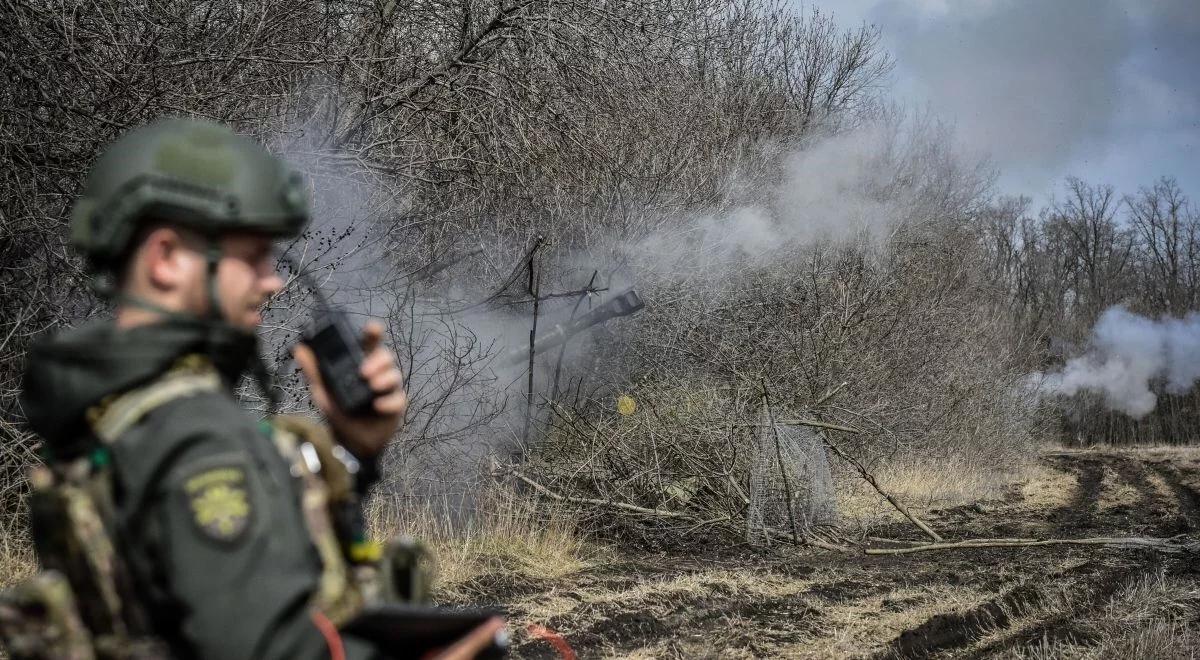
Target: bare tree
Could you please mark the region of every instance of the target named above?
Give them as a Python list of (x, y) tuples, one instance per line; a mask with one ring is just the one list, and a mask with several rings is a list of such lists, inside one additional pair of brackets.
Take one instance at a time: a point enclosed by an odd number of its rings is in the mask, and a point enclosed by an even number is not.
[(1141, 189), (1137, 195), (1125, 198), (1131, 224), (1137, 236), (1137, 248), (1140, 258), (1140, 298), (1156, 312), (1180, 315), (1193, 309), (1196, 301), (1200, 243), (1200, 219), (1190, 210), (1188, 201), (1174, 179), (1164, 178), (1151, 187)]

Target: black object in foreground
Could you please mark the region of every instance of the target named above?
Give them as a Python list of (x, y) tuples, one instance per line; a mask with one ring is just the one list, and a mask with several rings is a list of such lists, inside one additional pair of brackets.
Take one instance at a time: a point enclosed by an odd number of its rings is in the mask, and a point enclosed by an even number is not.
[(314, 316), (313, 324), (303, 337), (303, 342), (313, 350), (323, 382), (338, 408), (348, 416), (367, 416), (374, 413), (374, 394), (360, 372), (364, 358), (360, 336), (344, 312), (331, 306), (324, 305)]
[[(455, 610), (408, 604), (388, 604), (368, 607), (341, 628), (342, 632), (371, 643), (380, 651), (393, 658), (420, 658), (431, 652), (449, 647), (499, 614), (482, 610)], [(501, 631), (494, 637), (491, 645), (475, 657), (485, 659), (506, 657), (509, 645), (507, 632)]]
[(310, 347), (316, 359), (323, 383), (339, 410), (350, 416), (368, 416), (374, 414), (374, 394), (360, 372), (365, 357), (361, 345), (362, 337), (343, 309), (332, 304), (310, 273), (285, 254), (278, 257), (310, 290), (316, 299), (317, 307), (313, 314), (312, 323), (301, 337), (301, 341)]

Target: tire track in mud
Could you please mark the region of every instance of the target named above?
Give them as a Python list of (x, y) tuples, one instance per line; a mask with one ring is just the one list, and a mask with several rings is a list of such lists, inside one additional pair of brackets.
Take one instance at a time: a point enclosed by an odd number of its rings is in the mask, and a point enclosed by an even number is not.
[[(1048, 639), (1070, 639), (1087, 644), (1086, 633), (1073, 627), (1073, 620), (1104, 605), (1111, 594), (1145, 575), (1145, 562), (1106, 561), (1102, 556), (1074, 568), (1050, 574), (1038, 580), (1017, 586), (967, 611), (936, 614), (897, 635), (875, 658), (914, 658), (952, 652), (965, 657), (987, 657)], [(1047, 520), (1056, 536), (1082, 536), (1101, 528), (1127, 528), (1140, 522), (1150, 525), (1155, 532), (1178, 533), (1169, 512), (1177, 507), (1194, 528), (1200, 516), (1200, 495), (1182, 482), (1174, 465), (1168, 462), (1153, 465), (1129, 456), (1097, 453), (1047, 456), (1052, 467), (1075, 476), (1075, 491), (1068, 503), (1049, 512)], [(1098, 505), (1106, 487), (1105, 478), (1106, 469), (1135, 490), (1137, 500), (1112, 512), (1100, 512)], [(1021, 623), (1020, 632), (968, 653), (968, 648), (987, 636), (1012, 628)], [(1175, 494), (1177, 501), (1163, 495), (1150, 480), (1151, 471), (1161, 476)], [(1046, 609), (1040, 621), (1036, 615)], [(1066, 609), (1053, 611), (1065, 603)]]
[(1089, 527), (1095, 522), (1100, 493), (1102, 493), (1105, 462), (1097, 456), (1079, 456), (1057, 455), (1050, 458), (1050, 463), (1057, 469), (1074, 475), (1076, 479), (1076, 492), (1069, 503), (1052, 511), (1048, 520), (1057, 527)]
[[(1168, 536), (1200, 529), (1200, 493), (1182, 482), (1178, 468), (1169, 461), (1145, 461), (1129, 455), (1096, 453), (1087, 455), (1054, 455), (1048, 461), (1054, 468), (1075, 475), (1076, 491), (1069, 503), (1052, 511), (1048, 518), (1054, 532), (1060, 534), (1093, 531), (1101, 527), (1110, 528), (1118, 521), (1123, 526), (1150, 528), (1141, 530)], [(1105, 491), (1105, 472), (1111, 472), (1119, 481), (1129, 485), (1137, 493), (1137, 501), (1103, 513), (1098, 506)], [(1156, 474), (1176, 497), (1165, 496), (1151, 481), (1150, 474)]]
[[(875, 657), (880, 659), (919, 658), (950, 651), (960, 651), (989, 635), (1008, 629), (1015, 623), (1043, 608), (1051, 607), (1061, 598), (1063, 581), (1072, 580), (1071, 607), (1040, 622), (1027, 633), (1040, 640), (1048, 632), (1067, 634), (1075, 632), (1069, 629), (1069, 620), (1103, 605), (1108, 595), (1140, 577), (1142, 571), (1129, 571), (1128, 565), (1104, 565), (1098, 562), (1089, 562), (1080, 566), (1046, 576), (1043, 580), (1018, 586), (999, 596), (966, 611), (934, 615), (921, 624), (903, 632)], [(998, 651), (1019, 646), (1026, 634), (1023, 630), (1020, 639), (1007, 639), (963, 657), (986, 657)]]
[(1022, 586), (1009, 591), (1003, 597), (991, 600), (967, 611), (935, 615), (919, 625), (904, 631), (891, 642), (876, 658), (880, 659), (925, 657), (934, 653), (956, 649), (966, 646), (995, 629), (1008, 627), (1011, 618), (1036, 607), (1042, 602), (1043, 596), (1038, 588), (1031, 586)]
[(1074, 644), (1086, 644), (1096, 641), (1091, 633), (1077, 626), (1075, 621), (1105, 606), (1113, 594), (1122, 590), (1154, 571), (1154, 563), (1139, 566), (1123, 565), (1110, 565), (1100, 568), (1096, 574), (1084, 580), (1083, 589), (1071, 589), (1068, 607), (1064, 610), (1050, 613), (1047, 617), (1021, 629), (1014, 634), (986, 645), (962, 656), (966, 658), (989, 658), (1005, 651), (1013, 651), (1048, 642), (1070, 642)]
[(1152, 506), (1161, 497), (1149, 479), (1146, 465), (1141, 461), (1128, 456), (1114, 455), (1106, 455), (1102, 458), (1119, 478), (1134, 488), (1140, 499), (1138, 503), (1139, 507)]
[(1174, 529), (1165, 530), (1171, 534), (1178, 534), (1195, 533), (1200, 527), (1200, 494), (1192, 487), (1186, 484), (1182, 480), (1179, 468), (1171, 463), (1164, 461), (1153, 461), (1149, 463), (1149, 468), (1159, 475), (1175, 496), (1179, 510), (1179, 517)]
[[(1172, 536), (1179, 525), (1178, 519), (1181, 514), (1182, 505), (1174, 500), (1151, 481), (1151, 475), (1158, 473), (1144, 461), (1134, 456), (1115, 454), (1097, 455), (1118, 480), (1131, 487), (1136, 492), (1137, 500), (1127, 505), (1119, 504), (1106, 512), (1108, 527), (1115, 527), (1126, 530), (1131, 534), (1146, 534), (1160, 536)], [(1169, 483), (1169, 479), (1162, 480)]]

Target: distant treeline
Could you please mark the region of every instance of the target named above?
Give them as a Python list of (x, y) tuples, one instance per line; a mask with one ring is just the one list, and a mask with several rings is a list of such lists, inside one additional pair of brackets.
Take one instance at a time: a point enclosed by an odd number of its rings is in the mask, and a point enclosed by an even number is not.
[[(999, 199), (981, 218), (982, 236), (987, 248), (989, 277), (1008, 297), (1006, 308), (1017, 331), (1036, 339), (1040, 349), (1032, 356), (1031, 369), (1052, 369), (1085, 350), (1090, 330), (1104, 311), (1117, 304), (1146, 317), (1180, 317), (1199, 308), (1200, 298), (1200, 212), (1174, 179), (1165, 177), (1135, 192), (1121, 195), (1112, 187), (1069, 178), (1062, 197), (1034, 214), (1029, 198)], [(1166, 392), (1164, 383), (1155, 383), (1159, 407), (1140, 421), (1105, 409), (1099, 396), (1080, 395), (1066, 405), (1062, 421), (1063, 439), (1073, 443), (1174, 444), (1200, 441), (1200, 394)]]

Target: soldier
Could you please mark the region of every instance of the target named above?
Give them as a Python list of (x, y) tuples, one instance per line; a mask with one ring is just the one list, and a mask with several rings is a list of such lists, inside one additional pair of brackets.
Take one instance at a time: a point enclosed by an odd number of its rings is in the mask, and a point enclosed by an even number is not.
[[(103, 472), (112, 510), (102, 517), (109, 533), (138, 607), (110, 598), (126, 620), (121, 630), (137, 629), (136, 619), (176, 657), (235, 658), (355, 658), (403, 655), (403, 650), (383, 649), (338, 630), (364, 600), (352, 581), (353, 566), (330, 541), (329, 487), (313, 475), (331, 471), (329, 446), (340, 456), (339, 473), (351, 476), (343, 496), (362, 493), (375, 480), (375, 461), (399, 426), (408, 402), (394, 355), (381, 345), (382, 326), (372, 322), (364, 328), (362, 376), (375, 394), (373, 416), (342, 415), (323, 386), (312, 351), (301, 343), (293, 352), (337, 444), (325, 442), (325, 469), (305, 465), (296, 448), (325, 432), (318, 427), (267, 425), (240, 407), (231, 389), (248, 373), (269, 393), (256, 335), (264, 303), (285, 285), (275, 269), (272, 241), (297, 237), (310, 218), (303, 178), (255, 143), (211, 122), (170, 118), (131, 131), (110, 146), (96, 162), (72, 215), (72, 241), (116, 303), (115, 319), (95, 322), (40, 342), (30, 352), (22, 403), (31, 426), (44, 440), (48, 465), (85, 464), (85, 472)], [(501, 624), (492, 619), (444, 656), (468, 658), (487, 645)]]

